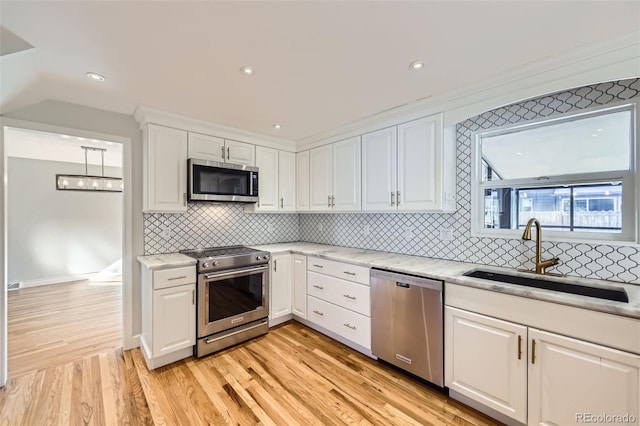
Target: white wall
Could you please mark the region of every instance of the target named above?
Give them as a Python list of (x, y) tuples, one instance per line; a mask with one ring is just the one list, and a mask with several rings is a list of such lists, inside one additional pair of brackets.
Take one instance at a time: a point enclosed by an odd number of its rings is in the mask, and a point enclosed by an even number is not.
[[(72, 276), (100, 271), (122, 257), (122, 192), (57, 191), (55, 184), (56, 174), (84, 174), (84, 164), (8, 157), (7, 232), (8, 283)], [(122, 168), (105, 167), (105, 174), (109, 176), (122, 177)]]
[(140, 270), (135, 256), (143, 254), (142, 195), (142, 133), (133, 116), (54, 100), (47, 100), (19, 110), (3, 114), (4, 117), (49, 125), (81, 130), (128, 138), (130, 142), (132, 171), (130, 191), (132, 195), (131, 206), (133, 213), (131, 229), (132, 237), (132, 252), (130, 256), (123, 260), (123, 270), (128, 267), (132, 272), (132, 288), (130, 313), (131, 317), (131, 336), (125, 336), (125, 340), (140, 334), (141, 324)]

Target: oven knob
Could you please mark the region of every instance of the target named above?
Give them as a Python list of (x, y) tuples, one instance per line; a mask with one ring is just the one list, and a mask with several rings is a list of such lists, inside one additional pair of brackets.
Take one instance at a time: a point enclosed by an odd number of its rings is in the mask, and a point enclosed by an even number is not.
[(263, 258), (265, 260), (269, 260), (269, 255), (264, 255)]
[(210, 266), (209, 262), (203, 262), (202, 265), (203, 268), (208, 268)]
[(263, 260), (263, 256), (259, 255), (257, 257), (256, 255), (256, 260), (261, 261), (259, 260)]
[(219, 265), (219, 261), (216, 260), (212, 262), (212, 266), (215, 267)]

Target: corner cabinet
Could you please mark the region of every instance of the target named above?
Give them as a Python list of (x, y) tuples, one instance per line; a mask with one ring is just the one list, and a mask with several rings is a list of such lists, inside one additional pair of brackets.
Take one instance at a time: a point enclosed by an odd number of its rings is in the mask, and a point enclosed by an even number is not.
[(310, 211), (359, 211), (361, 207), (361, 147), (360, 136), (310, 150), (309, 155)]
[(309, 211), (310, 201), (309, 185), (310, 173), (309, 166), (310, 168), (310, 153), (308, 150), (301, 152), (296, 154), (296, 211)]
[[(629, 318), (459, 286), (448, 284), (445, 311), (445, 383), (452, 397), (468, 404), (505, 423), (517, 422), (530, 425), (575, 425), (591, 423), (585, 416), (596, 415), (620, 416), (628, 420), (618, 422), (638, 425), (640, 418), (640, 355), (605, 345), (621, 345), (637, 352), (640, 322)], [(617, 422), (606, 420), (599, 423), (613, 424)], [(482, 311), (473, 312), (461, 307)]]
[(143, 212), (174, 213), (183, 213), (187, 211), (187, 169), (188, 140), (186, 131), (152, 124), (146, 124), (143, 129)]
[(423, 211), (450, 212), (455, 210), (455, 178), (456, 174), (455, 151), (455, 138), (442, 128), (442, 114), (427, 117), (367, 134), (362, 136), (362, 185), (363, 191), (362, 211)]
[(293, 280), (292, 291), (293, 289), (292, 302), (292, 314), (305, 320), (307, 316), (307, 257), (304, 255), (295, 254), (292, 255), (293, 269), (292, 274)]
[(192, 355), (196, 337), (196, 324), (195, 317), (196, 313), (195, 300), (196, 275), (195, 266), (182, 267), (160, 270), (153, 270), (142, 267), (142, 323), (141, 346), (142, 352), (149, 369), (157, 368)]

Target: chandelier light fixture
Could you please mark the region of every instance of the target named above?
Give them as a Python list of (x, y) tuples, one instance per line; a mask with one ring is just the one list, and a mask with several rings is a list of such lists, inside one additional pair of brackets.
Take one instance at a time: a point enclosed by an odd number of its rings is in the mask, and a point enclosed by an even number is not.
[[(86, 146), (80, 146), (84, 150), (85, 164), (85, 175), (56, 174), (56, 186), (57, 190), (85, 191), (102, 192), (123, 192), (123, 182), (122, 178), (116, 177), (109, 177), (104, 175), (104, 156), (106, 149)], [(100, 152), (101, 158), (101, 176), (88, 175), (88, 151)]]

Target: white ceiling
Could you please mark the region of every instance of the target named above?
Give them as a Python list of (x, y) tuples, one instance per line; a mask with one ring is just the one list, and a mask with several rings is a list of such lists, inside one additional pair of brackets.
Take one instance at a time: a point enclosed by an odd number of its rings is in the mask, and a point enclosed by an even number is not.
[[(482, 83), (549, 57), (588, 45), (640, 31), (640, 1), (566, 1), (548, 2), (530, 1), (316, 2), (191, 2), (175, 1), (153, 2), (44, 2), (3, 0), (0, 4), (0, 24), (35, 48), (1, 57), (0, 112), (6, 112), (49, 98), (130, 114), (140, 104), (189, 117), (293, 140), (298, 140), (419, 99)], [(101, 84), (85, 78), (87, 70), (102, 73), (107, 80)], [(420, 59), (427, 61), (424, 70), (408, 71), (409, 62)], [(238, 71), (244, 65), (255, 67), (255, 75), (248, 77)], [(273, 122), (282, 124), (281, 130), (272, 129)]]
[[(105, 149), (104, 160), (104, 165), (112, 167), (122, 167), (122, 147), (120, 143), (80, 137), (12, 128), (5, 129), (6, 153), (7, 157), (15, 157), (51, 161), (85, 164), (85, 151), (80, 147), (84, 146)], [(87, 160), (88, 165), (102, 165), (101, 153), (95, 151), (88, 151)], [(96, 169), (92, 167), (94, 175)]]

